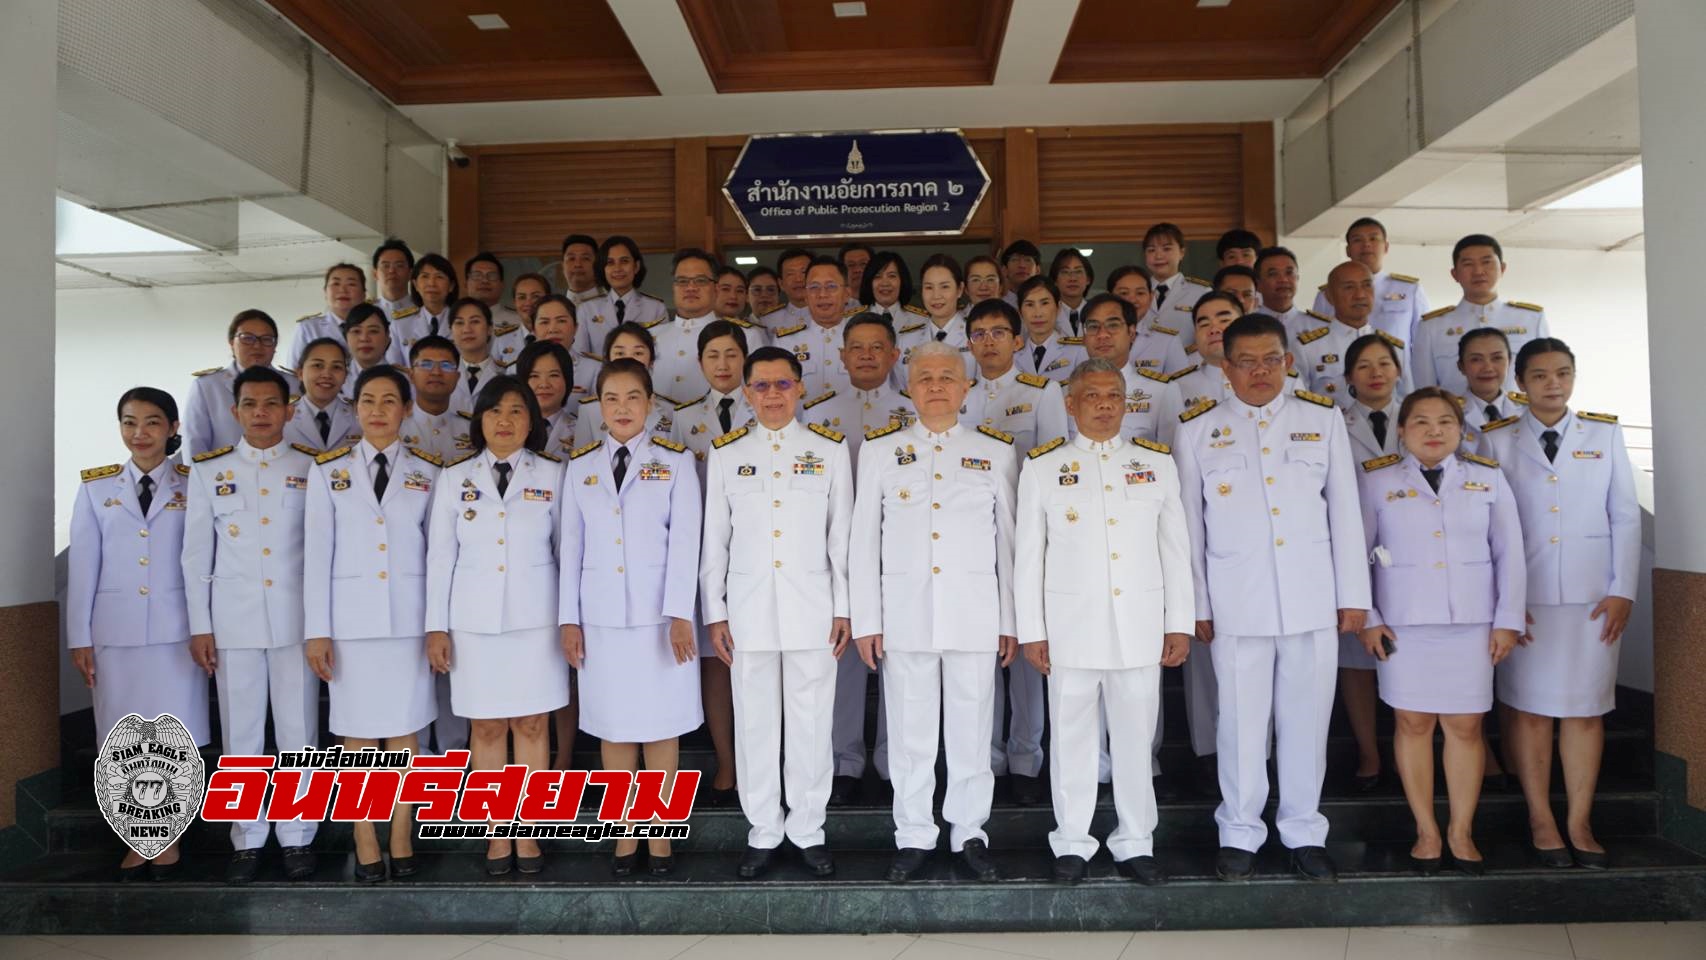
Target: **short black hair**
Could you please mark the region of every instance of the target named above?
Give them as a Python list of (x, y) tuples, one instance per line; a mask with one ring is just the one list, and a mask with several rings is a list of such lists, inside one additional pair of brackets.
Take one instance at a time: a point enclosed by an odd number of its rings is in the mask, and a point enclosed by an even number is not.
[(1112, 293), (1115, 286), (1122, 280), (1132, 275), (1137, 275), (1142, 277), (1148, 287), (1153, 290), (1153, 276), (1147, 268), (1141, 265), (1133, 264), (1128, 264), (1118, 267), (1110, 273), (1105, 282), (1105, 288), (1106, 292)]
[(1253, 268), (1240, 264), (1236, 264), (1223, 267), (1215, 273), (1211, 284), (1213, 289), (1218, 290), (1222, 288), (1226, 279), (1235, 276), (1248, 278), (1254, 284), (1259, 281), (1259, 277)]
[(1488, 326), (1483, 326), (1464, 333), (1458, 340), (1458, 357), (1459, 363), (1463, 360), (1469, 345), (1473, 340), (1488, 338), (1495, 338), (1501, 341), (1508, 355), (1510, 348), (1508, 336), (1499, 328)]
[(996, 297), (981, 301), (971, 306), (964, 317), (968, 338), (975, 322), (996, 314), (1005, 320), (1011, 334), (1015, 337), (1020, 336), (1022, 331), (1021, 319), (1018, 310), (1002, 298)]
[(896, 302), (903, 305), (911, 302), (915, 292), (910, 269), (899, 253), (886, 250), (875, 254), (867, 265), (857, 296), (862, 304), (871, 305), (876, 304), (873, 286), (873, 279), (890, 265), (895, 266), (900, 280), (900, 286)]
[(1575, 355), (1565, 342), (1558, 338), (1546, 337), (1532, 340), (1522, 346), (1517, 353), (1515, 364), (1516, 376), (1520, 379), (1524, 374), (1528, 365), (1534, 357), (1547, 353), (1557, 352), (1567, 355), (1573, 366), (1576, 361)]
[(460, 297), (460, 286), (457, 274), (453, 266), (447, 258), (437, 253), (428, 253), (421, 256), (415, 263), (411, 271), (411, 299), (418, 306), (423, 304), (415, 285), (424, 269), (431, 268), (445, 276), (449, 282), (449, 290), (446, 300), (451, 303)]
[(732, 338), (739, 347), (744, 357), (749, 351), (745, 332), (740, 326), (728, 320), (719, 319), (706, 324), (697, 337), (696, 355), (702, 358), (706, 349), (711, 342), (722, 337)]
[(395, 237), (387, 237), (374, 251), (372, 257), (372, 267), (376, 270), (383, 254), (389, 251), (396, 251), (402, 253), (411, 271), (415, 264), (415, 258), (411, 250), (403, 240)]
[(1363, 216), (1353, 221), (1346, 230), (1345, 239), (1348, 244), (1352, 233), (1362, 228), (1371, 226), (1379, 230), (1383, 238), (1388, 236), (1387, 231), (1383, 223), (1373, 217)]
[(1240, 317), (1245, 315), (1246, 311), (1242, 302), (1236, 295), (1230, 292), (1221, 290), (1215, 290), (1199, 296), (1191, 308), (1193, 327), (1196, 321), (1196, 312), (1204, 303), (1219, 302), (1226, 302), (1234, 308)]
[(447, 317), (447, 326), (453, 325), (458, 314), (466, 307), (474, 307), (478, 309), (489, 328), (493, 325), (493, 320), (490, 306), (475, 297), (462, 297), (450, 304)]
[(1179, 247), (1184, 248), (1186, 244), (1185, 236), (1181, 228), (1172, 222), (1163, 221), (1153, 225), (1146, 230), (1141, 246), (1146, 247), (1152, 242), (1159, 239), (1172, 239)]
[(1283, 350), (1289, 350), (1290, 346), (1288, 337), (1283, 323), (1276, 318), (1262, 313), (1250, 313), (1241, 317), (1228, 326), (1223, 334), (1222, 347), (1225, 354), (1229, 356), (1237, 339), (1266, 336), (1278, 336)]
[(749, 286), (757, 278), (763, 276), (767, 276), (779, 282), (780, 278), (775, 270), (767, 266), (761, 265), (754, 267), (744, 275)]
[(625, 235), (610, 235), (596, 248), (595, 265), (595, 277), (600, 287), (609, 289), (609, 284), (606, 278), (606, 266), (612, 251), (618, 246), (625, 247), (636, 263), (633, 285), (636, 289), (643, 284), (646, 276), (646, 268), (639, 245), (631, 238)]
[(948, 270), (957, 284), (964, 284), (964, 273), (961, 265), (954, 257), (945, 253), (938, 252), (931, 255), (921, 265), (919, 277), (921, 283), (926, 273), (933, 268), (940, 268)]
[(441, 335), (428, 335), (420, 338), (413, 343), (409, 349), (408, 357), (411, 365), (417, 360), (422, 352), (430, 349), (443, 351), (449, 353), (454, 361), (460, 362), (460, 353), (453, 341)]
[(603, 345), (603, 357), (608, 359), (614, 343), (621, 335), (632, 335), (641, 341), (655, 363), (657, 354), (655, 337), (645, 326), (633, 321), (625, 321), (617, 325), (606, 334)]
[(249, 367), (238, 373), (232, 385), (233, 404), (239, 402), (243, 386), (252, 383), (261, 383), (275, 385), (283, 402), (288, 404), (291, 398), (289, 384), (282, 374), (271, 368), (257, 365)]
[(1021, 282), (1014, 292), (1015, 300), (1022, 305), (1027, 296), (1033, 291), (1039, 287), (1043, 288), (1057, 303), (1059, 299), (1058, 289), (1054, 282), (1047, 276), (1043, 274), (1036, 274)]
[(1223, 259), (1228, 251), (1236, 249), (1249, 249), (1256, 252), (1263, 248), (1263, 244), (1259, 236), (1252, 231), (1242, 228), (1236, 228), (1224, 232), (1217, 241), (1216, 248), (1217, 259)]
[(548, 278), (539, 272), (526, 272), (517, 276), (511, 285), (512, 294), (517, 291), (521, 283), (525, 281), (532, 281), (538, 283), (542, 288), (544, 294), (549, 295), (553, 292), (551, 284)]
[(261, 322), (270, 328), (274, 337), (278, 337), (278, 328), (276, 322), (266, 312), (253, 308), (238, 311), (228, 326), (227, 337), (227, 342), (235, 339), (242, 324), (251, 321)]
[(120, 397), (116, 406), (116, 417), (122, 420), (124, 406), (132, 402), (148, 403), (159, 408), (170, 422), (178, 422), (180, 418), (178, 408), (174, 398), (166, 391), (146, 386), (138, 386), (125, 391)]
[(394, 367), (387, 364), (379, 364), (362, 371), (358, 376), (351, 394), (353, 399), (359, 400), (362, 389), (370, 382), (377, 379), (388, 379), (397, 387), (400, 397), (404, 403), (412, 403), (412, 384), (406, 375)]
[(1065, 268), (1066, 260), (1075, 259), (1081, 263), (1085, 270), (1087, 283), (1093, 283), (1095, 278), (1094, 269), (1089, 259), (1076, 247), (1066, 247), (1056, 253), (1051, 262), (1047, 271), (1047, 275), (1058, 287), (1059, 283), (1058, 276), (1060, 271)]
[(813, 254), (808, 249), (796, 246), (783, 249), (776, 259), (776, 270), (779, 276), (786, 262), (803, 257), (809, 260), (813, 259)]
[(564, 237), (560, 249), (560, 254), (565, 253), (570, 246), (581, 244), (588, 246), (596, 253), (599, 245), (595, 239), (590, 235), (578, 233), (573, 233)]
[(512, 393), (521, 397), (529, 416), (529, 429), (523, 445), (528, 450), (537, 452), (544, 447), (548, 434), (548, 426), (534, 393), (524, 382), (511, 375), (501, 374), (494, 377), (479, 389), (470, 418), (469, 436), (474, 450), (480, 452), (486, 450), (486, 440), (483, 434), (483, 415), (498, 405), (504, 397)]
[(1494, 237), (1486, 234), (1470, 234), (1460, 239), (1454, 246), (1452, 254), (1452, 265), (1455, 266), (1463, 251), (1468, 248), (1480, 246), (1487, 246), (1491, 248), (1500, 262), (1504, 262), (1502, 247)]
[(1290, 259), (1295, 267), (1298, 263), (1298, 258), (1292, 251), (1283, 246), (1276, 245), (1261, 249), (1258, 253), (1256, 262), (1253, 269), (1259, 277), (1263, 265), (1267, 260), (1282, 257)]
[(887, 314), (873, 311), (862, 311), (849, 318), (843, 328), (843, 347), (853, 331), (861, 326), (877, 326), (884, 330), (891, 346), (898, 346), (898, 340), (892, 320)]
[(340, 325), (340, 331), (347, 337), (349, 331), (370, 319), (377, 319), (388, 332), (390, 328), (390, 319), (384, 310), (375, 304), (363, 302), (352, 307)]
[(720, 261), (711, 253), (703, 249), (695, 247), (686, 247), (676, 251), (671, 260), (672, 270), (686, 260), (697, 259), (705, 262), (714, 276), (716, 276), (721, 267)]
[(806, 269), (808, 276), (812, 269), (820, 267), (830, 267), (834, 268), (845, 284), (846, 276), (846, 269), (844, 264), (837, 258), (824, 255), (817, 255), (811, 257)]
[(789, 351), (779, 347), (767, 345), (759, 348), (746, 357), (743, 369), (743, 382), (750, 379), (753, 368), (757, 363), (780, 361), (785, 361), (796, 380), (803, 378), (803, 369), (796, 355)]
[(1023, 256), (1028, 257), (1040, 264), (1042, 257), (1039, 248), (1030, 241), (1022, 238), (1015, 240), (1002, 249), (999, 259), (1004, 267), (1014, 256)]
[(347, 364), (350, 358), (350, 353), (346, 343), (342, 340), (336, 337), (325, 336), (316, 338), (305, 345), (298, 359), (299, 366), (304, 363), (313, 351), (322, 347), (331, 347), (337, 350)]
[(521, 382), (526, 383), (538, 361), (547, 356), (556, 359), (568, 389), (564, 391), (566, 396), (573, 391), (573, 362), (569, 351), (556, 341), (546, 340), (537, 340), (524, 348), (519, 354), (515, 364), (516, 376)]
[(464, 278), (470, 272), (475, 265), (482, 262), (491, 264), (496, 268), (500, 281), (504, 279), (504, 270), (501, 262), (491, 251), (479, 251), (465, 261), (463, 269)]
[(1396, 369), (1401, 377), (1403, 372), (1403, 361), (1400, 350), (1384, 337), (1375, 332), (1357, 337), (1346, 349), (1344, 356), (1343, 373), (1347, 381), (1359, 358), (1364, 352), (1377, 346), (1385, 348), (1389, 353)]
[(1104, 305), (1111, 304), (1118, 305), (1120, 316), (1126, 326), (1135, 328), (1139, 320), (1134, 305), (1110, 293), (1105, 292), (1089, 297), (1080, 308), (1080, 317), (1087, 319), (1094, 310)]
[(594, 396), (601, 396), (605, 385), (611, 376), (621, 374), (628, 374), (636, 376), (640, 379), (645, 393), (649, 398), (655, 396), (650, 370), (639, 361), (632, 358), (619, 358), (607, 362), (601, 368), (596, 378)]
[(842, 245), (837, 252), (837, 259), (845, 265), (845, 257), (852, 252), (862, 251), (874, 259), (876, 252), (870, 244), (859, 241), (852, 241)]
[(737, 268), (730, 265), (724, 264), (719, 266), (715, 273), (715, 279), (720, 280), (726, 276), (734, 276), (741, 280), (743, 288), (747, 283), (747, 275)]

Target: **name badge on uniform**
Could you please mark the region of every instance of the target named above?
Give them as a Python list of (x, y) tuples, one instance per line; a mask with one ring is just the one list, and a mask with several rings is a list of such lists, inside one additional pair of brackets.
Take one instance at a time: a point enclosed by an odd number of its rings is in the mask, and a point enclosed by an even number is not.
[(1525, 335), (1529, 332), (1526, 327), (1518, 326), (1502, 328), (1505, 333), (1512, 336), (1521, 335)]
[(1153, 359), (1140, 359), (1133, 365), (1139, 368), (1158, 368), (1161, 361)]
[(236, 493), (237, 488), (234, 483), (221, 483), (216, 485), (215, 490), (216, 496), (226, 496)]
[(1004, 411), (1004, 416), (1012, 416), (1030, 412), (1032, 409), (1032, 405), (1028, 403), (1008, 408)]
[(983, 471), (989, 471), (991, 467), (990, 461), (982, 458), (963, 457), (961, 461), (962, 468), (967, 469)]
[(1491, 490), (1490, 485), (1485, 483), (1473, 481), (1466, 481), (1463, 485), (1463, 489), (1467, 491), (1487, 492)]
[(430, 490), (430, 482), (428, 477), (424, 474), (418, 471), (413, 471), (405, 476), (404, 481), (404, 487), (407, 489), (425, 492)]
[(524, 488), (524, 501), (552, 502), (553, 494), (551, 490), (542, 488)]
[(756, 470), (755, 465), (745, 464), (737, 466), (737, 475), (743, 477), (749, 477), (756, 476)]
[(1574, 459), (1601, 459), (1603, 455), (1601, 451), (1592, 451), (1578, 450), (1573, 452)]
[(1319, 442), (1322, 438), (1321, 434), (1317, 433), (1290, 433), (1290, 440), (1294, 442), (1301, 442), (1306, 441)]
[(185, 510), (187, 505), (185, 495), (182, 491), (176, 491), (170, 501), (164, 505), (164, 509), (171, 510)]
[(1124, 465), (1126, 485), (1151, 483), (1155, 481), (1155, 475), (1153, 469), (1134, 460)]
[(804, 455), (796, 457), (793, 470), (794, 475), (811, 476), (824, 476), (824, 461), (814, 455), (812, 451), (807, 451)]
[(1045, 371), (1054, 370), (1064, 368), (1070, 365), (1070, 358), (1062, 357), (1044, 368)]
[(903, 448), (897, 447), (895, 451), (896, 461), (897, 465), (905, 465), (910, 464), (916, 461), (916, 454), (913, 445), (909, 444)]
[(669, 467), (660, 461), (650, 461), (640, 466), (638, 479), (643, 481), (650, 480), (661, 480), (666, 481), (671, 478), (671, 471)]
[(1395, 291), (1394, 292), (1390, 292), (1384, 296), (1384, 299), (1390, 301), (1401, 301), (1407, 298), (1405, 293)]

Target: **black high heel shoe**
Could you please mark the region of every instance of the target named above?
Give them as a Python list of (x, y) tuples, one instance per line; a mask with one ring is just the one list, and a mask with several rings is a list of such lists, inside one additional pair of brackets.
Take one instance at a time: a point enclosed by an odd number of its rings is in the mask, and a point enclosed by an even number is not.
[(130, 867), (120, 867), (117, 871), (117, 879), (119, 883), (132, 883), (146, 879), (150, 864), (148, 860)]
[(1421, 875), (1430, 877), (1436, 875), (1442, 867), (1444, 857), (1436, 856), (1427, 858), (1419, 857), (1412, 854), (1410, 858), (1412, 865)]
[(523, 857), (518, 854), (515, 858), (515, 868), (520, 874), (533, 875), (542, 872), (545, 859), (543, 849), (539, 854), (529, 857)]
[(390, 867), (391, 875), (395, 878), (405, 878), (415, 875), (418, 871), (418, 864), (415, 857), (412, 855), (404, 857), (392, 857)]
[(515, 858), (513, 851), (500, 858), (485, 858), (485, 872), (490, 877), (497, 877), (509, 874), (513, 867)]
[(149, 879), (154, 882), (163, 882), (169, 879), (177, 870), (182, 862), (181, 855), (180, 859), (167, 863), (160, 863), (156, 861), (148, 861), (147, 868)]
[(648, 872), (653, 876), (666, 876), (673, 872), (674, 865), (673, 853), (661, 857), (651, 854), (648, 849)]
[(354, 865), (353, 880), (361, 884), (370, 884), (382, 882), (387, 878), (387, 870), (385, 861), (383, 857), (369, 865), (358, 862)]
[(632, 875), (636, 867), (641, 850), (637, 847), (633, 852), (626, 854), (618, 854), (613, 856), (612, 863), (612, 875), (619, 878)]

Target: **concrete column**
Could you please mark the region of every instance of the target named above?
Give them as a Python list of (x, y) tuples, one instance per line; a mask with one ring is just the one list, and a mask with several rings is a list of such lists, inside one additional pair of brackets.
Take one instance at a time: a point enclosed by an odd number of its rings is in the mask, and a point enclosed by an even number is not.
[(52, 527), (55, 495), (52, 479), (54, 440), (53, 391), (55, 339), (54, 235), (57, 36), (58, 4), (52, 0), (17, 0), (7, 5), (4, 29), (0, 29), (0, 128), (6, 131), (6, 162), (0, 176), (0, 277), (7, 291), (7, 308), (0, 317), (7, 349), (0, 352), (0, 379), (7, 402), (6, 455), (0, 458), (0, 488), (7, 492), (0, 504), (0, 730), (6, 730), (7, 747), (0, 749), (0, 828), (16, 823), (15, 792), (17, 781), (59, 765), (57, 658), (60, 654), (54, 576)]
[(1706, 84), (1706, 61), (1700, 57), (1699, 40), (1706, 35), (1706, 5), (1694, 0), (1637, 0), (1636, 10), (1641, 129), (1645, 192), (1645, 237), (1654, 436), (1656, 545), (1654, 578), (1655, 694), (1660, 781), (1685, 780), (1687, 806), (1675, 809), (1688, 843), (1706, 846), (1706, 709), (1706, 498), (1699, 492), (1706, 469), (1706, 428), (1702, 422), (1703, 397), (1699, 389), (1701, 357), (1706, 357), (1706, 326), (1699, 314), (1699, 265), (1706, 256), (1706, 239), (1699, 226), (1706, 221), (1706, 113), (1699, 108), (1698, 93)]

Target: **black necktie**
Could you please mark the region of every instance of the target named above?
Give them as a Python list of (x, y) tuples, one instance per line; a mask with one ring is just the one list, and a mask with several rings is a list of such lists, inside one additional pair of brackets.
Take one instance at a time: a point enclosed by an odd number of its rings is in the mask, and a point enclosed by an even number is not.
[[(378, 468), (373, 481), (374, 494), (376, 499), (382, 499), (387, 487), (389, 478), (387, 458), (382, 451), (375, 455), (374, 462)], [(500, 494), (504, 485), (504, 481), (500, 481)]]
[(1165, 301), (1168, 291), (1168, 287), (1165, 283), (1156, 288), (1156, 306), (1159, 308)]
[(624, 322), (626, 307), (625, 301), (616, 298), (614, 305), (616, 320), (618, 324)]
[(506, 494), (512, 467), (509, 463), (500, 461), (494, 464), (494, 468), (497, 473), (497, 485), (500, 498)]
[(1033, 364), (1036, 373), (1041, 374), (1041, 365), (1046, 352), (1046, 346), (1036, 346), (1032, 352), (1033, 358)]
[(138, 481), (138, 499), (143, 515), (146, 516), (152, 503), (152, 489), (154, 482), (150, 476), (144, 475)]
[(1558, 449), (1559, 433), (1554, 430), (1544, 430), (1541, 435), (1544, 452), (1549, 462), (1554, 461)]
[(1069, 323), (1074, 336), (1079, 335), (1080, 327), (1079, 310), (1071, 310), (1069, 313)]
[(1500, 419), (1500, 413), (1496, 404), (1488, 403), (1484, 409), (1484, 414), (1487, 422), (1492, 422)]
[(940, 342), (946, 339), (947, 333), (945, 329), (937, 331), (935, 335), (936, 341)]
[(625, 446), (620, 446), (615, 453), (615, 460), (613, 473), (616, 489), (620, 490), (626, 474), (629, 452)]
[(718, 402), (718, 419), (722, 432), (726, 434), (732, 430), (731, 408), (734, 401), (733, 398), (725, 397)]
[(318, 425), (318, 432), (323, 445), (329, 442), (330, 426), (330, 418), (328, 413), (324, 411), (317, 412), (314, 418)]
[(1438, 493), (1443, 471), (1442, 467), (1422, 469), (1422, 474), (1434, 492)]
[(1369, 414), (1370, 424), (1378, 445), (1383, 449), (1386, 445), (1386, 441), (1388, 421), (1388, 415), (1383, 411), (1374, 411)]
[(469, 391), (472, 395), (476, 390), (480, 374), (480, 366), (469, 365), (468, 372)]
[(439, 319), (435, 316), (431, 316), (429, 319), (429, 336), (437, 336), (439, 331)]

